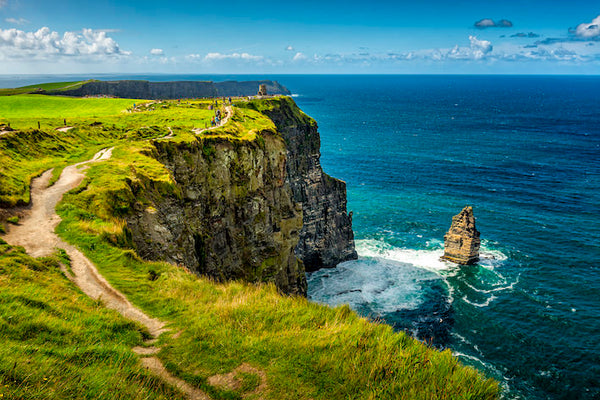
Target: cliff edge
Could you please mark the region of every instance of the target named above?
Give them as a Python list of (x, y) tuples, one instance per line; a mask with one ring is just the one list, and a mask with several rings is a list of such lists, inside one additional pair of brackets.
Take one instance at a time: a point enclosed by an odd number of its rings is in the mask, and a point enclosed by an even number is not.
[(223, 82), (201, 81), (152, 82), (141, 80), (101, 81), (93, 80), (85, 82), (80, 86), (74, 89), (69, 89), (52, 92), (47, 92), (47, 94), (55, 95), (81, 97), (88, 96), (108, 96), (133, 99), (168, 99), (247, 96), (256, 95), (259, 85), (265, 84), (270, 95), (290, 95), (289, 90), (277, 82), (269, 80), (251, 81), (227, 81)]
[(277, 99), (249, 102), (248, 106), (256, 109), (268, 116), (275, 124), (285, 141), (288, 157), (286, 178), (290, 185), (295, 203), (302, 205), (303, 217), (303, 225), (295, 254), (303, 261), (307, 271), (313, 271), (325, 267), (333, 267), (342, 262), (357, 258), (354, 242), (351, 217), (347, 212), (346, 183), (323, 172), (320, 162), (320, 138), (317, 123), (298, 108), (291, 98)]
[(129, 185), (137, 201), (126, 219), (137, 251), (144, 258), (181, 264), (196, 272), (221, 281), (239, 279), (251, 282), (274, 282), (283, 293), (306, 295), (305, 271), (331, 266), (356, 257), (350, 216), (346, 212), (346, 184), (323, 173), (319, 160), (320, 139), (315, 122), (301, 111), (291, 98), (281, 97), (237, 103), (231, 124), (248, 124), (262, 119), (262, 129), (253, 131), (256, 137), (251, 140), (222, 136), (217, 130), (189, 142), (155, 141), (149, 155), (159, 161), (169, 172), (176, 187), (171, 194), (150, 185)]

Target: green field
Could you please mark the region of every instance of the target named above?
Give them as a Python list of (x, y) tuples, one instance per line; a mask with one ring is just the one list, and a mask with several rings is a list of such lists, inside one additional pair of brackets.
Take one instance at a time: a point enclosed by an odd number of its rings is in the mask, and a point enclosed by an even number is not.
[[(208, 100), (183, 102), (174, 101), (154, 103), (142, 100), (95, 98), (76, 98), (38, 95), (0, 96), (0, 125), (9, 126), (16, 131), (3, 133), (0, 140), (0, 206), (10, 206), (29, 203), (29, 183), (32, 178), (53, 167), (63, 167), (71, 163), (85, 160), (103, 147), (166, 136), (174, 131), (174, 140), (194, 140), (193, 128), (205, 128), (215, 112), (207, 108), (212, 102)], [(239, 110), (240, 115), (251, 115), (255, 120), (258, 113), (251, 110)], [(65, 121), (71, 129), (65, 132), (57, 130), (64, 127)], [(241, 127), (233, 133), (246, 132)], [(255, 129), (256, 122), (247, 129)], [(271, 121), (262, 116), (263, 120)]]
[[(218, 284), (170, 264), (142, 261), (135, 252), (124, 218), (132, 209), (133, 204), (149, 194), (178, 196), (178, 188), (166, 167), (151, 156), (156, 153), (152, 139), (175, 133), (166, 143), (173, 152), (180, 146), (204, 146), (214, 140), (256, 140), (262, 132), (274, 130), (273, 122), (260, 112), (278, 101), (293, 101), (287, 98), (239, 104), (229, 125), (198, 137), (190, 132), (192, 127), (203, 127), (213, 114), (207, 108), (211, 101), (185, 102), (162, 102), (145, 105), (130, 113), (121, 111), (129, 104), (109, 99), (85, 99), (92, 111), (107, 110), (105, 116), (70, 115), (76, 128), (63, 133), (50, 129), (25, 129), (0, 136), (0, 200), (7, 204), (27, 201), (30, 178), (51, 166), (62, 166), (88, 158), (101, 147), (115, 146), (111, 159), (91, 165), (82, 186), (66, 194), (57, 208), (62, 221), (56, 230), (63, 239), (78, 246), (96, 265), (109, 282), (149, 315), (167, 321), (170, 332), (161, 336), (159, 357), (171, 373), (207, 392), (215, 399), (395, 399), (496, 399), (498, 394), (498, 383), (461, 364), (447, 351), (439, 352), (386, 325), (369, 322), (345, 306), (332, 308), (308, 302), (305, 298), (281, 296), (272, 285), (254, 285), (238, 282)], [(106, 398), (99, 384), (105, 378), (115, 398), (173, 398), (168, 389), (142, 371), (130, 347), (139, 344), (144, 334), (140, 328), (83, 296), (58, 270), (56, 259), (31, 259), (18, 248), (0, 245), (0, 340), (7, 344), (0, 347), (0, 392), (18, 398)], [(266, 374), (268, 389), (263, 393), (254, 393), (261, 377), (253, 373), (241, 373), (242, 386), (226, 389), (209, 385), (209, 377), (230, 372), (245, 362)], [(61, 111), (53, 97), (41, 100), (36, 96), (25, 96), (24, 101), (48, 101), (37, 111), (19, 110), (22, 127), (43, 116), (53, 122)], [(94, 100), (114, 101), (114, 107)]]
[(66, 90), (71, 90), (76, 89), (80, 87), (90, 81), (74, 81), (70, 82), (56, 82), (40, 84), (35, 84), (21, 87), (17, 88), (0, 88), (0, 96), (8, 96), (24, 94), (35, 93), (59, 93)]

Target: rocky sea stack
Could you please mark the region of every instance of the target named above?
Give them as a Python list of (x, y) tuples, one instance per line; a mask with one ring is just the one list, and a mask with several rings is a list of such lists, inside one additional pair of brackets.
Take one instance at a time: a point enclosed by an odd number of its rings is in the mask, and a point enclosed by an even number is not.
[(466, 206), (459, 214), (453, 217), (451, 227), (444, 237), (445, 245), (443, 259), (463, 265), (472, 264), (476, 263), (479, 259), (480, 237), (480, 233), (476, 228), (472, 206)]

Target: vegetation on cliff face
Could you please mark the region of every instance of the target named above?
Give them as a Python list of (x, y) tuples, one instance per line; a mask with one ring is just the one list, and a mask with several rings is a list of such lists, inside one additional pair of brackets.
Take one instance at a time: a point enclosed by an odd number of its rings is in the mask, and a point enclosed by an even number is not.
[[(148, 314), (169, 322), (170, 333), (162, 335), (160, 358), (171, 373), (204, 390), (216, 399), (266, 398), (273, 399), (357, 399), (380, 398), (429, 399), (494, 399), (499, 391), (497, 383), (460, 364), (448, 351), (440, 352), (386, 326), (359, 317), (346, 306), (331, 308), (308, 302), (305, 298), (281, 296), (272, 284), (254, 285), (238, 282), (219, 284), (167, 263), (143, 261), (135, 252), (125, 219), (135, 202), (145, 202), (152, 213), (152, 203), (144, 195), (183, 196), (172, 175), (156, 158), (158, 144), (177, 152), (178, 144), (196, 147), (210, 156), (216, 141), (226, 140), (241, 146), (258, 143), (264, 132), (273, 132), (275, 126), (261, 111), (272, 102), (293, 102), (288, 97), (247, 103), (235, 108), (231, 126), (197, 136), (190, 129), (203, 126), (213, 113), (207, 109), (208, 102), (184, 103), (170, 102), (156, 103), (140, 112), (106, 115), (102, 117), (69, 116), (76, 128), (63, 133), (53, 130), (14, 132), (0, 136), (1, 200), (8, 205), (27, 201), (28, 180), (50, 166), (62, 166), (86, 158), (101, 147), (115, 146), (112, 159), (91, 166), (82, 185), (65, 196), (57, 208), (63, 220), (57, 229), (60, 236), (77, 246), (94, 262), (108, 281)], [(103, 398), (97, 383), (105, 376), (113, 398), (178, 398), (172, 391), (144, 373), (129, 348), (139, 343), (144, 334), (141, 329), (83, 296), (58, 270), (56, 259), (30, 259), (21, 249), (0, 244), (0, 341), (9, 344), (0, 346), (0, 393), (16, 394), (20, 397)], [(255, 393), (261, 377), (247, 372), (240, 387), (225, 388), (211, 385), (209, 377), (233, 371), (244, 362), (266, 373), (267, 387), (263, 393)], [(174, 136), (158, 140), (172, 131)], [(32, 123), (23, 117), (22, 126)], [(48, 119), (60, 116), (48, 113)]]

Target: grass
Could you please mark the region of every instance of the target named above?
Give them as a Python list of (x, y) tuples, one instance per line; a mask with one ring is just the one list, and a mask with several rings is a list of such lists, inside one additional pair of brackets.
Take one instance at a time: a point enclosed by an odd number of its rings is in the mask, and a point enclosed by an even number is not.
[(183, 398), (179, 393), (149, 373), (139, 364), (137, 356), (131, 352), (131, 347), (141, 344), (147, 333), (139, 326), (84, 295), (60, 272), (58, 256), (36, 259), (27, 255), (22, 248), (10, 246), (0, 239), (0, 344), (0, 398), (13, 399), (176, 399)]
[[(0, 124), (9, 122), (15, 131), (0, 136), (0, 206), (10, 207), (29, 203), (29, 182), (48, 168), (55, 168), (52, 183), (57, 179), (61, 170), (67, 165), (88, 159), (101, 148), (121, 143), (129, 143), (167, 136), (170, 128), (176, 133), (176, 140), (196, 140), (191, 131), (194, 127), (202, 128), (208, 124), (215, 113), (207, 108), (211, 101), (168, 102), (152, 103), (136, 100), (89, 98), (85, 99), (35, 95), (0, 97)], [(73, 129), (63, 132), (56, 130), (64, 125), (64, 118)], [(134, 102), (137, 106), (136, 112), (126, 112), (133, 109)], [(37, 129), (37, 121), (41, 121), (41, 129)]]
[(448, 351), (440, 352), (424, 345), (402, 333), (395, 333), (389, 326), (373, 323), (359, 317), (345, 305), (335, 309), (312, 303), (303, 298), (281, 296), (272, 285), (257, 286), (241, 283), (216, 284), (205, 278), (200, 278), (170, 264), (141, 261), (130, 249), (115, 246), (94, 231), (86, 232), (80, 228), (82, 215), (98, 227), (109, 222), (94, 216), (86, 206), (88, 196), (85, 192), (102, 190), (102, 185), (93, 185), (93, 174), (84, 191), (68, 194), (58, 210), (64, 221), (58, 227), (59, 234), (80, 247), (94, 262), (104, 276), (133, 302), (150, 314), (170, 322), (172, 332), (182, 332), (179, 338), (163, 337), (160, 357), (172, 373), (212, 394), (214, 398), (239, 398), (243, 393), (218, 390), (207, 384), (208, 377), (229, 372), (245, 362), (266, 371), (271, 392), (265, 397), (273, 399), (331, 399), (354, 398), (455, 399), (459, 398), (494, 399), (497, 392), (497, 383), (486, 379), (473, 369), (462, 366)]
[(0, 89), (0, 96), (8, 96), (24, 94), (39, 93), (58, 93), (67, 90), (71, 90), (76, 89), (80, 87), (90, 81), (75, 81), (71, 82), (57, 82), (40, 84), (36, 84), (15, 88)]
[[(345, 306), (334, 309), (309, 302), (305, 298), (280, 296), (273, 285), (253, 285), (237, 282), (220, 285), (171, 264), (142, 261), (132, 248), (131, 237), (124, 219), (137, 201), (144, 205), (147, 197), (158, 195), (181, 196), (167, 168), (154, 159), (155, 149), (152, 140), (167, 133), (166, 127), (173, 127), (173, 143), (198, 141), (198, 152), (210, 148), (210, 140), (257, 140), (265, 130), (275, 130), (273, 123), (264, 115), (278, 106), (277, 101), (293, 102), (284, 98), (240, 104), (228, 125), (197, 137), (189, 132), (192, 127), (202, 127), (213, 114), (206, 101), (153, 103), (136, 108), (136, 112), (104, 116), (100, 125), (89, 126), (89, 118), (67, 133), (29, 131), (0, 137), (0, 155), (13, 172), (0, 179), (10, 183), (41, 170), (40, 157), (59, 167), (87, 156), (100, 146), (115, 145), (112, 159), (91, 166), (82, 185), (64, 196), (57, 210), (63, 219), (56, 231), (67, 241), (77, 245), (97, 266), (101, 273), (136, 305), (150, 315), (168, 321), (172, 333), (161, 336), (159, 357), (171, 373), (202, 389), (216, 399), (259, 398), (254, 391), (261, 379), (254, 373), (239, 374), (242, 383), (238, 389), (228, 390), (208, 385), (208, 377), (230, 372), (246, 362), (266, 373), (269, 391), (261, 396), (268, 399), (497, 399), (498, 384), (470, 368), (462, 366), (448, 351), (440, 352), (384, 325), (367, 321)], [(105, 396), (97, 383), (105, 378), (114, 388), (115, 398), (166, 396), (167, 390), (142, 372), (128, 348), (139, 343), (144, 334), (134, 323), (124, 324), (118, 316), (83, 296), (60, 273), (55, 260), (27, 258), (20, 249), (4, 245), (0, 258), (0, 293), (10, 299), (26, 295), (46, 305), (34, 309), (40, 316), (39, 335), (30, 338), (21, 334), (10, 336), (4, 330), (14, 305), (6, 312), (0, 299), (0, 336), (8, 345), (0, 347), (0, 374), (15, 397), (72, 396), (73, 384), (89, 399)], [(0, 196), (22, 198), (21, 187), (13, 185)], [(36, 370), (27, 376), (27, 359), (32, 359)], [(70, 383), (61, 378), (72, 373), (81, 379)], [(27, 330), (27, 318), (19, 319), (20, 330)], [(14, 364), (19, 372), (13, 380), (9, 368)], [(290, 112), (302, 113), (295, 106)], [(46, 390), (48, 380), (53, 386)]]
[(64, 125), (64, 119), (68, 118), (68, 124), (77, 123), (80, 118), (97, 118), (120, 114), (133, 105), (137, 100), (123, 99), (97, 98), (78, 98), (32, 94), (0, 97), (0, 123), (10, 123), (13, 129), (37, 128), (38, 121), (45, 127), (60, 127)]

